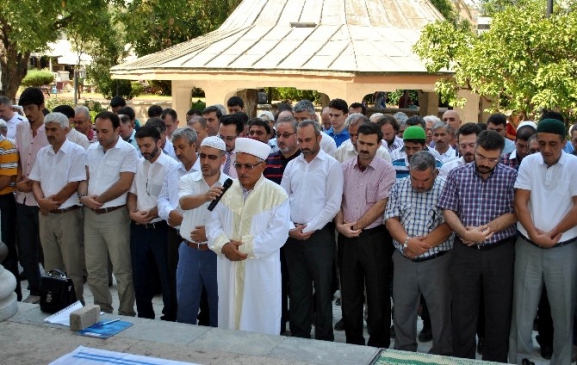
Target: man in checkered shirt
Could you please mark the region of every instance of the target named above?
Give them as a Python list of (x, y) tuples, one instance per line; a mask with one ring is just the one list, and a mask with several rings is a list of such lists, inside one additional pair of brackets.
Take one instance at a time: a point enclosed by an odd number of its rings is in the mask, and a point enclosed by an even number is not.
[(427, 151), (421, 151), (412, 156), (410, 163), (410, 176), (397, 181), (391, 191), (385, 213), (386, 225), (392, 237), (396, 251), (393, 255), (394, 271), (393, 296), (395, 307), (393, 318), (395, 329), (395, 349), (417, 351), (416, 331), (417, 311), (420, 301), (420, 295), (423, 295), (429, 308), (432, 325), (433, 346), (430, 353), (445, 355), (452, 354), (452, 343), (450, 312), (451, 301), (449, 272), (450, 256), (454, 237), (451, 229), (444, 219), (442, 210), (436, 207), (445, 183), (445, 177), (439, 177), (435, 157)]
[(469, 163), (451, 170), (437, 206), (444, 210), (444, 218), (456, 234), (452, 255), (450, 274), (452, 298), (453, 350), (454, 356), (475, 359), (475, 338), (481, 294), (485, 309), (485, 343), (483, 353), (483, 360), (490, 361), (507, 362), (508, 346), (508, 336), (510, 328), (513, 290), (513, 281), (515, 254), (516, 217), (514, 213), (514, 185), (517, 174), (516, 170), (499, 163), (504, 144), (504, 138), (495, 131), (483, 131), (478, 136), (474, 163)]

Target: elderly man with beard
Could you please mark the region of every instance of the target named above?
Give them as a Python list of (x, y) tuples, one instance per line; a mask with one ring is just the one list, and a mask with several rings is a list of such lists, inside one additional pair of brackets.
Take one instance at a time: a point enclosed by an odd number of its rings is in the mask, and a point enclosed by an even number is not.
[(201, 171), (195, 171), (180, 178), (178, 191), (180, 205), (184, 213), (180, 230), (180, 235), (185, 238), (179, 249), (179, 259), (177, 273), (178, 313), (177, 321), (192, 324), (197, 324), (197, 316), (201, 303), (202, 293), (205, 289), (208, 301), (209, 324), (213, 327), (218, 327), (218, 296), (217, 273), (217, 255), (208, 248), (205, 225), (210, 217), (210, 212), (207, 208), (211, 201), (222, 193), (222, 186), (229, 177), (221, 171), (221, 167), (225, 160), (224, 154), (226, 150), (225, 142), (213, 135), (204, 139), (200, 146), (199, 160), (201, 165)]
[[(238, 138), (236, 142), (236, 159), (233, 165), (239, 176), (216, 206), (206, 224), (206, 233), (210, 248), (217, 254), (218, 308), (218, 324), (220, 328), (232, 329), (277, 335), (280, 331), (281, 307), (281, 284), (280, 251), (288, 236), (290, 217), (289, 201), (286, 192), (278, 185), (264, 177), (265, 161), (270, 153), (270, 147), (262, 142), (246, 138)], [(210, 192), (209, 197), (214, 198), (218, 193)]]
[[(153, 270), (158, 269), (162, 290), (164, 306), (162, 319), (172, 321), (176, 320), (175, 306), (170, 295), (167, 264), (167, 245), (168, 225), (158, 214), (158, 197), (162, 188), (164, 178), (168, 170), (178, 163), (175, 160), (163, 153), (161, 149), (160, 134), (154, 126), (147, 125), (136, 132), (136, 139), (142, 157), (137, 165), (137, 170), (128, 197), (127, 205), (131, 222), (130, 245), (134, 287), (135, 291), (136, 304), (139, 317), (154, 319), (155, 315), (152, 304), (154, 290), (151, 284), (153, 280)], [(155, 265), (151, 263), (150, 257), (154, 257)]]
[(477, 145), (477, 136), (482, 132), (481, 127), (474, 123), (466, 123), (460, 127), (457, 133), (459, 153), (462, 156), (446, 163), (439, 169), (439, 176), (447, 176), (452, 169), (474, 161), (474, 152)]
[(453, 349), (454, 356), (475, 359), (475, 338), (481, 293), (485, 310), (485, 343), (482, 360), (506, 362), (508, 351), (508, 335), (510, 327), (513, 290), (513, 276), (515, 257), (516, 218), (513, 205), (514, 187), (517, 172), (513, 169), (498, 163), (505, 141), (496, 131), (483, 131), (478, 136), (474, 162), (454, 169), (450, 172), (437, 206), (443, 210), (446, 221), (456, 234), (452, 255), (451, 274), (451, 291), (458, 294), (452, 298)]
[[(341, 163), (345, 162), (358, 157), (358, 152), (357, 143), (359, 126), (365, 123), (371, 123), (367, 117), (359, 113), (351, 113), (347, 118), (345, 122), (348, 126), (350, 138), (341, 144), (335, 153), (334, 158)], [(386, 148), (380, 145), (376, 152), (376, 156), (390, 162), (391, 160), (390, 156)]]

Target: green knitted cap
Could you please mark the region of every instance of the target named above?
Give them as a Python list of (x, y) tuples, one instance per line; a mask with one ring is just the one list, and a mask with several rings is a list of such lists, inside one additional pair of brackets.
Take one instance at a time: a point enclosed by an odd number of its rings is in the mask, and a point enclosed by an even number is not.
[(403, 140), (426, 140), (426, 135), (425, 131), (422, 127), (418, 126), (409, 126), (404, 132), (403, 136)]
[(537, 133), (548, 133), (557, 134), (564, 138), (566, 137), (566, 129), (564, 123), (556, 119), (544, 119), (539, 122), (537, 126)]

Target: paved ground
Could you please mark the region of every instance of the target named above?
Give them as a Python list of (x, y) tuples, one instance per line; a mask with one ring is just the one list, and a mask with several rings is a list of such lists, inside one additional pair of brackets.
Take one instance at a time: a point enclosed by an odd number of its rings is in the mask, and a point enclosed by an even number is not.
[[(156, 295), (153, 300), (153, 305), (154, 309), (157, 314), (155, 321), (160, 321), (160, 316), (163, 307), (161, 295)], [(548, 364), (548, 362), (540, 357), (538, 345), (537, 345), (535, 340), (535, 349), (532, 361), (534, 361), (536, 365)], [(334, 300), (333, 302), (333, 322), (335, 323), (341, 319), (341, 307), (336, 305)], [(118, 297), (116, 283), (110, 289), (112, 293), (113, 305), (116, 311), (118, 307)], [(422, 352), (425, 353), (429, 351), (432, 345), (431, 341), (427, 342), (419, 342), (418, 352)], [(346, 343), (344, 331), (335, 331), (335, 343)], [(91, 303), (94, 301), (88, 285), (85, 284), (85, 299), (87, 303)], [(28, 295), (28, 291), (26, 290), (27, 282), (23, 280), (22, 285), (24, 291), (23, 296), (25, 299)], [(422, 322), (419, 318), (417, 326), (419, 332), (422, 328)], [(368, 339), (368, 334), (365, 325), (365, 338)], [(394, 341), (392, 338), (390, 348), (394, 348)], [(481, 359), (481, 355), (477, 355), (477, 359)], [(180, 326), (186, 326), (188, 325), (177, 324)]]

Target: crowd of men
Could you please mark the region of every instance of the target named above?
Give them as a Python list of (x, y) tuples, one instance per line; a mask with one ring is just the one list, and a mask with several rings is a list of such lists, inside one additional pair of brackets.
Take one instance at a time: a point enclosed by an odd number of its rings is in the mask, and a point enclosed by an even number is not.
[[(280, 106), (276, 115), (266, 111), (251, 119), (246, 115), (242, 98), (230, 97), (226, 106), (216, 105), (187, 113), (187, 127), (180, 127), (176, 111), (153, 106), (148, 111), (149, 120), (142, 124), (121, 97), (111, 100), (112, 111), (100, 112), (92, 121), (88, 108), (63, 106), (46, 111), (43, 92), (29, 87), (18, 98), (25, 117), (17, 113), (8, 99), (0, 96), (0, 201), (2, 239), (11, 250), (4, 266), (18, 277), (18, 261), (23, 267), (31, 295), (23, 300), (21, 286), (16, 287), (17, 299), (36, 304), (42, 294), (40, 267), (64, 270), (73, 282), (77, 298), (82, 301), (84, 280), (103, 311), (113, 313), (110, 287), (114, 275), (119, 290), (118, 314), (155, 319), (152, 297), (161, 291), (164, 305), (160, 319), (271, 334), (289, 333), (298, 338), (314, 338), (331, 342), (334, 338), (332, 301), (339, 288), (346, 343), (388, 348), (393, 337), (395, 349), (417, 351), (417, 340), (432, 341), (431, 353), (474, 359), (478, 350), (486, 361), (521, 363), (531, 357), (533, 323), (537, 313), (541, 354), (555, 364), (571, 364), (577, 285), (577, 187), (577, 158), (571, 153), (564, 121), (559, 113), (549, 112), (538, 122), (519, 123), (514, 142), (506, 138), (507, 118), (502, 114), (491, 114), (486, 124), (462, 123), (459, 114), (449, 109), (441, 118), (367, 113), (364, 105), (333, 98), (317, 118), (314, 105), (308, 100)], [(416, 331), (419, 312), (424, 322), (421, 334)], [(363, 336), (364, 320), (369, 330), (368, 341)]]

